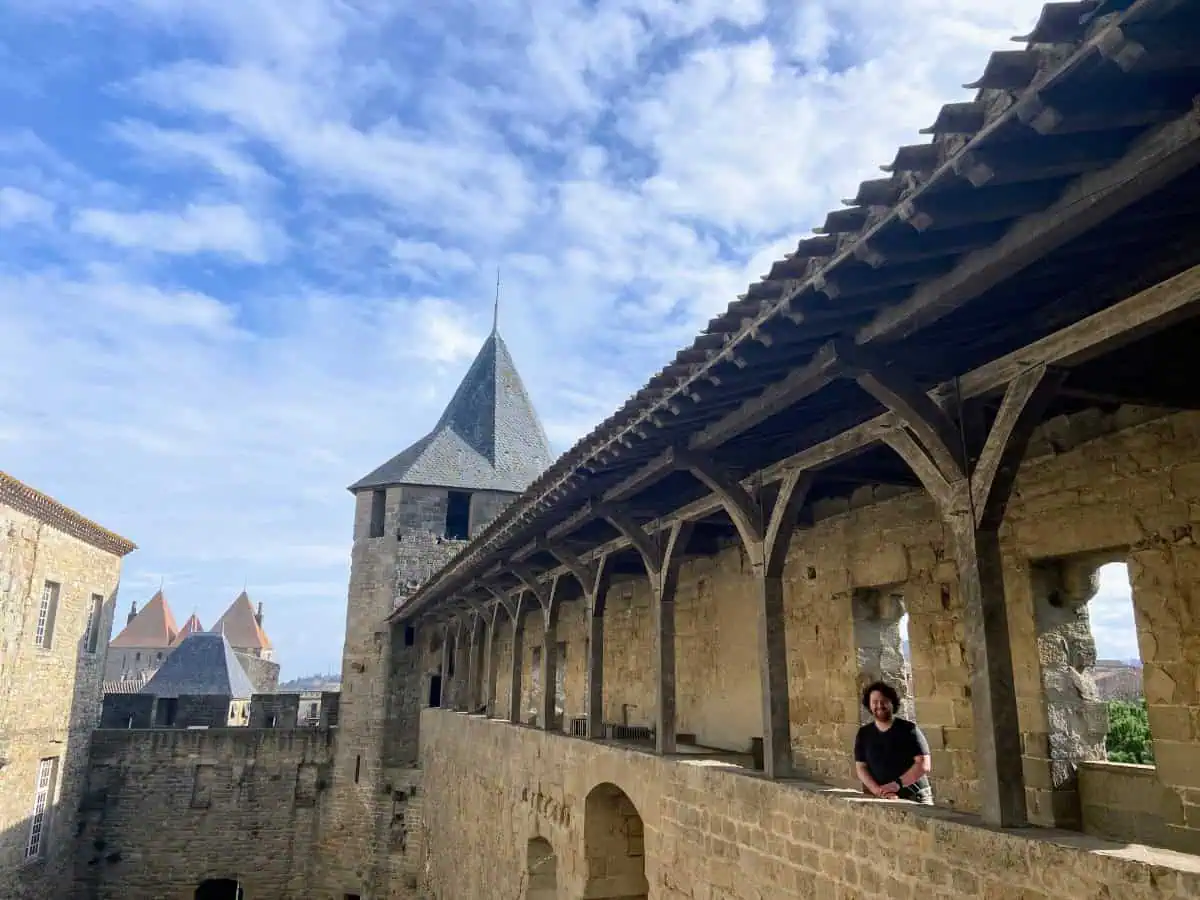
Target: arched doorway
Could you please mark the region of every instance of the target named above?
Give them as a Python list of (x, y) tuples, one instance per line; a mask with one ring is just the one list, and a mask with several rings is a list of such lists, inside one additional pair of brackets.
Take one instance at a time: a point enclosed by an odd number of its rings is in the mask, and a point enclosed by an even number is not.
[(197, 888), (194, 894), (194, 900), (246, 900), (239, 882), (233, 879), (208, 879), (201, 883)]
[(528, 842), (527, 855), (526, 900), (557, 900), (557, 860), (552, 846), (545, 838), (535, 837)]
[(588, 880), (585, 896), (591, 900), (610, 898), (614, 900), (648, 900), (648, 884), (645, 874), (643, 821), (632, 801), (620, 788), (609, 782), (594, 787), (585, 800), (585, 846), (588, 869)]

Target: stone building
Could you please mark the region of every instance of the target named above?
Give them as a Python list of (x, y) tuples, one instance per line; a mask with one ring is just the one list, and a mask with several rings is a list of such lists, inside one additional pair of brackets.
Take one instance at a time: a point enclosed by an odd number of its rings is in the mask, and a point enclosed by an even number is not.
[[(160, 589), (139, 612), (133, 602), (124, 628), (111, 642), (105, 670), (105, 693), (122, 693), (139, 690), (158, 670), (188, 635), (205, 630), (195, 613), (179, 628), (164, 592)], [(258, 692), (273, 692), (278, 684), (279, 665), (274, 660), (274, 651), (263, 627), (263, 608), (261, 603), (255, 608), (246, 591), (241, 591), (210, 631), (224, 633)]]
[(122, 560), (136, 545), (0, 471), (0, 898), (53, 898), (69, 896), (74, 817), (84, 782), (89, 736), (98, 721), (103, 664), (117, 593)]
[[(923, 143), (901, 147), (885, 169), (735, 301), (628, 402), (540, 474), (532, 465), (507, 477), (498, 384), (502, 345), (493, 334), (434, 433), (358, 484), (340, 719), (326, 728), (103, 731), (95, 738), (76, 878), (86, 898), (187, 898), (209, 894), (353, 900), (741, 900), (821, 898), (972, 900), (1183, 900), (1200, 894), (1200, 398), (1189, 362), (1200, 335), (1200, 0), (1085, 0), (1049, 4), (1020, 48), (994, 53), (968, 101), (943, 106)], [(1088, 611), (1100, 565), (1128, 564), (1154, 751), (1152, 767), (1109, 764), (1093, 675), (1096, 655)], [(871, 800), (854, 784), (851, 754), (862, 682), (886, 672), (897, 681), (932, 746), (935, 807)], [(545, 442), (525, 402), (521, 439)], [(910, 650), (904, 654), (897, 619), (907, 615)], [(257, 803), (276, 805), (269, 825)]]
[(417, 808), (409, 809), (419, 779), (414, 750), (405, 731), (389, 726), (396, 719), (411, 719), (447, 673), (437, 673), (423, 686), (412, 671), (395, 692), (395, 666), (406, 664), (403, 650), (415, 639), (411, 630), (388, 628), (387, 617), (436, 570), (462, 550), (550, 463), (551, 454), (546, 436), (503, 339), (495, 328), (483, 345), (433, 431), (349, 488), (355, 497), (354, 533), (339, 711), (339, 733), (354, 736), (338, 743), (328, 812), (321, 840), (329, 896), (371, 896), (413, 882), (408, 837)]

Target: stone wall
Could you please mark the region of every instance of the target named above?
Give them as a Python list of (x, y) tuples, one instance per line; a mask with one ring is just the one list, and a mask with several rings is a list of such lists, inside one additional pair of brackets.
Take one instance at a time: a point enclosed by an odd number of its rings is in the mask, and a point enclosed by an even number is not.
[(773, 783), (716, 763), (674, 761), (616, 746), (598, 744), (440, 710), (428, 710), (422, 716), (421, 739), (426, 792), (439, 800), (425, 806), (425, 888), (433, 900), (522, 900), (529, 885), (529, 841), (540, 838), (552, 848), (560, 897), (648, 897), (655, 900), (851, 897), (866, 900), (962, 900), (1019, 897), (1025, 900), (1092, 900), (1101, 896), (1135, 900), (1182, 900), (1200, 893), (1200, 860), (1182, 854), (1125, 847), (1063, 832), (1000, 833), (980, 827), (969, 814), (868, 800), (855, 793), (811, 785)]
[(274, 661), (262, 658), (250, 652), (235, 651), (235, 655), (245, 671), (257, 693), (275, 693), (278, 689), (280, 665)]
[[(1191, 531), (1200, 518), (1200, 414), (1158, 415), (1128, 408), (1108, 417), (1095, 413), (1053, 420), (1039, 430), (1018, 479), (1001, 536), (1030, 815), (1035, 824), (1081, 827), (1074, 769), (1102, 751), (1103, 714), (1085, 683), (1093, 655), (1080, 611), (1048, 613), (1045, 571), (1123, 558), (1129, 567), (1159, 781), (1176, 799), (1167, 846), (1200, 852), (1200, 629), (1191, 598), (1200, 588), (1200, 556)], [(902, 602), (910, 617), (911, 682), (915, 713), (933, 748), (933, 784), (938, 804), (967, 811), (977, 809), (973, 722), (963, 616), (954, 563), (947, 556), (943, 527), (924, 493), (893, 488), (862, 489), (847, 501), (819, 503), (815, 523), (795, 536), (784, 571), (793, 756), (800, 771), (833, 785), (854, 785), (850, 752), (860, 719), (859, 694), (868, 642), (855, 628), (855, 597), (886, 595)], [(732, 547), (711, 558), (684, 561), (676, 603), (678, 728), (709, 747), (744, 751), (761, 731), (754, 585), (740, 549)], [(644, 577), (614, 584), (605, 616), (604, 720), (649, 726), (655, 719), (651, 595)], [(586, 637), (583, 604), (571, 601), (563, 609), (557, 640), (567, 643), (566, 717), (584, 716)], [(506, 715), (512, 627), (502, 617), (498, 632), (496, 712)], [(533, 709), (529, 652), (543, 640), (531, 617), (523, 640), (522, 710)], [(1046, 648), (1057, 639), (1070, 653), (1053, 654)]]
[[(64, 896), (69, 873), (74, 811), (79, 801), (89, 736), (99, 719), (104, 662), (119, 579), (121, 558), (12, 508), (0, 505), (0, 896), (7, 898), (43, 898)], [(51, 795), (46, 814), (41, 860), (25, 862), (40, 762), (54, 758)], [(43, 589), (47, 581), (59, 584), (57, 604), (49, 625), (49, 646), (37, 646), (36, 634)], [(94, 597), (100, 597), (100, 619), (89, 636), (88, 625), (95, 606)]]
[[(466, 546), (466, 542), (445, 539), (446, 489), (405, 485), (386, 489), (383, 536), (371, 537), (372, 490), (357, 494), (340, 697), (337, 711), (340, 754), (335, 759), (330, 800), (324, 814), (320, 851), (322, 884), (331, 896), (380, 894), (401, 897), (411, 877), (410, 852), (404, 824), (407, 807), (415, 799), (418, 712), (427, 683), (418, 636), (402, 627), (392, 630), (385, 619), (417, 587)], [(472, 496), (471, 531), (475, 536), (512, 497), (503, 493), (479, 492)]]
[(328, 797), (329, 770), (333, 754), (333, 735), (329, 730), (224, 728), (207, 730), (96, 731), (91, 745), (86, 794), (77, 816), (66, 816), (68, 826), (79, 828), (75, 860), (75, 897), (98, 900), (190, 900), (197, 885), (206, 878), (232, 878), (241, 882), (247, 898), (305, 899), (312, 896), (319, 814)]

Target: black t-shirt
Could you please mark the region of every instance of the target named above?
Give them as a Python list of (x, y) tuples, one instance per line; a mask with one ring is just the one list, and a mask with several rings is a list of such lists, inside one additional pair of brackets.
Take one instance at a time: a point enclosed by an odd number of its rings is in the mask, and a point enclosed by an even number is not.
[[(931, 755), (928, 741), (915, 723), (896, 716), (888, 730), (880, 730), (873, 721), (860, 727), (855, 740), (854, 757), (856, 762), (865, 763), (872, 778), (882, 786), (896, 781), (913, 766), (915, 757)], [(931, 790), (926, 776), (912, 786), (922, 794)]]

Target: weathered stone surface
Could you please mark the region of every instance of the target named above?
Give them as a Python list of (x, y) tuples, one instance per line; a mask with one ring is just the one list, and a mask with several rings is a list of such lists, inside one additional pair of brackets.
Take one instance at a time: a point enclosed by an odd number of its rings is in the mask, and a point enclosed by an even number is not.
[[(67, 896), (70, 877), (74, 815), (81, 794), (89, 737), (99, 720), (104, 662), (118, 587), (121, 557), (19, 510), (0, 504), (0, 898), (54, 898)], [(57, 760), (40, 859), (25, 861), (40, 760)], [(59, 584), (57, 605), (48, 624), (49, 646), (39, 646), (36, 639), (43, 588), (47, 581)], [(87, 630), (96, 604), (99, 597), (99, 621)]]
[(329, 798), (328, 781), (333, 752), (331, 732), (321, 729), (269, 729), (229, 728), (206, 730), (97, 731), (93, 737), (86, 795), (78, 816), (69, 816), (68, 826), (80, 828), (75, 846), (76, 896), (104, 900), (190, 900), (200, 882), (208, 878), (232, 878), (241, 882), (246, 896), (301, 900), (310, 896), (318, 868), (314, 846), (320, 815)]
[[(1132, 900), (1181, 900), (1200, 892), (1200, 859), (1182, 854), (1125, 847), (1063, 832), (1026, 831), (1004, 834), (980, 827), (972, 816), (865, 799), (855, 793), (799, 783), (775, 783), (723, 766), (668, 759), (618, 746), (607, 746), (438, 710), (423, 713), (421, 731), (424, 784), (428, 795), (423, 886), (435, 900), (480, 900), (525, 896), (530, 841), (536, 839), (553, 851), (559, 897), (649, 897), (658, 900), (739, 900), (821, 898), (980, 900), (1012, 897), (1072, 900), (1109, 896)], [(627, 892), (611, 892), (618, 877)], [(624, 824), (614, 828), (614, 805)]]

